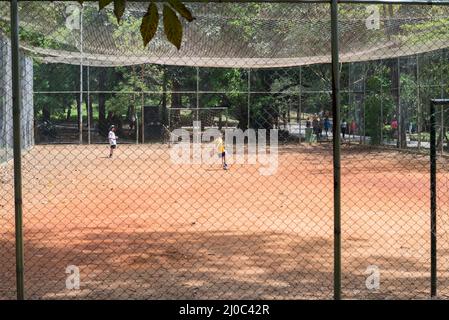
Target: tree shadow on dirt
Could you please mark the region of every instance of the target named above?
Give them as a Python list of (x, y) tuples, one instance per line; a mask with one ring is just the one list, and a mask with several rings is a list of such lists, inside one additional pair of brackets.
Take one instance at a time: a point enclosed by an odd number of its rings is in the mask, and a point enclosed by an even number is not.
[[(27, 239), (25, 243), (26, 295), (27, 299), (332, 299), (333, 277), (333, 242), (319, 237), (303, 237), (293, 234), (271, 232), (244, 234), (227, 231), (203, 232), (123, 232), (71, 230), (70, 236), (64, 244), (57, 247)], [(380, 299), (428, 298), (429, 267), (411, 258), (387, 256), (371, 257), (380, 267), (387, 266), (386, 276), (381, 276), (381, 286), (379, 290), (369, 291), (365, 284), (367, 276), (364, 272), (369, 261), (356, 257), (345, 257), (343, 263), (343, 296), (347, 298)], [(0, 265), (0, 299), (14, 299), (14, 278), (13, 263)], [(71, 275), (65, 272), (69, 265), (78, 266), (80, 273), (80, 290), (70, 290), (66, 288), (66, 278)], [(0, 248), (5, 249), (3, 256), (14, 259), (13, 245), (12, 241), (0, 240)]]

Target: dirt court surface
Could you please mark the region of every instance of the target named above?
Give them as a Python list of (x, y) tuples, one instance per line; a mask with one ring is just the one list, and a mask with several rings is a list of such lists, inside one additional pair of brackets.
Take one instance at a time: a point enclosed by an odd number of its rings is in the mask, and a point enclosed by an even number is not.
[[(120, 145), (114, 159), (107, 159), (108, 147), (104, 145), (87, 146), (59, 145), (55, 146), (36, 146), (23, 156), (25, 260), (26, 298), (31, 299), (111, 299), (210, 299), (331, 299), (333, 286), (333, 192), (332, 154), (329, 146), (304, 147), (292, 146), (279, 148), (278, 169), (274, 175), (262, 176), (259, 172), (260, 164), (233, 164), (229, 171), (223, 171), (218, 161), (216, 165), (180, 165), (171, 163), (168, 147), (160, 145)], [(344, 146), (342, 153), (342, 241), (343, 298), (392, 299), (428, 298), (430, 287), (430, 247), (429, 160), (427, 156)], [(12, 162), (1, 166), (0, 227), (0, 299), (13, 299), (15, 295), (13, 183)], [(440, 159), (438, 177), (438, 256), (439, 294), (441, 298), (449, 298), (449, 167), (447, 160)], [(66, 289), (67, 266), (77, 266), (80, 272), (80, 290)], [(380, 274), (380, 288), (367, 290), (366, 280), (376, 267)]]

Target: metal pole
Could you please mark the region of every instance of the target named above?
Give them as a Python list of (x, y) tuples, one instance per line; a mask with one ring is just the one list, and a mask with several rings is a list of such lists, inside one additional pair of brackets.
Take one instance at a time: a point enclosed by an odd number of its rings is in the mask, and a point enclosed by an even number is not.
[(340, 138), (340, 81), (339, 58), (339, 47), (338, 10), (338, 0), (332, 0), (331, 5), (331, 32), (332, 66), (332, 102), (333, 124), (333, 160), (334, 182), (334, 299), (339, 300), (341, 299), (341, 187)]
[(135, 142), (137, 146), (139, 143), (139, 119), (137, 109), (136, 97), (136, 93), (133, 93), (133, 114), (135, 118), (135, 125), (134, 123), (135, 128), (136, 140)]
[(90, 66), (88, 63), (87, 70), (87, 111), (88, 133), (88, 143), (90, 146), (91, 142), (91, 114), (90, 95)]
[(363, 74), (363, 144), (366, 145), (366, 66), (367, 65), (363, 64), (363, 69), (364, 67)]
[(135, 115), (136, 123), (135, 122), (136, 130), (136, 145), (140, 144), (139, 143), (139, 120), (136, 110), (134, 111)]
[(14, 181), (15, 211), (15, 238), (16, 260), (16, 278), (17, 300), (24, 300), (24, 265), (23, 242), (23, 224), (22, 217), (23, 213), (22, 202), (22, 189), (21, 136), (21, 97), (20, 86), (21, 88), (20, 71), (19, 40), (18, 0), (12, 0), (10, 4), (11, 26), (11, 44), (12, 66), (12, 79), (13, 125), (13, 129)]
[(196, 67), (196, 110), (196, 121), (199, 121), (199, 67)]
[(78, 122), (79, 128), (79, 143), (82, 144), (83, 142), (83, 114), (82, 110), (83, 98), (83, 5), (81, 5), (80, 20), (80, 94), (79, 98), (80, 102), (79, 113), (78, 118), (79, 124)]
[(250, 127), (250, 106), (251, 88), (251, 69), (248, 69), (248, 88), (247, 105), (247, 129), (251, 128)]
[(435, 297), (437, 293), (437, 265), (436, 242), (437, 241), (436, 234), (436, 126), (435, 105), (433, 101), (431, 101), (430, 108), (430, 176), (430, 181), (431, 223), (431, 297)]
[(299, 100), (298, 117), (297, 115), (298, 121), (299, 139), (299, 144), (301, 144), (301, 133), (302, 125), (301, 127), (302, 117), (302, 69), (300, 65), (299, 70)]
[[(144, 107), (145, 101), (144, 92), (142, 92), (141, 97), (141, 124), (142, 144), (146, 143), (145, 142), (145, 122)], [(143, 84), (144, 82), (144, 66), (146, 65), (142, 65), (141, 68), (141, 80)]]
[(384, 139), (383, 133), (384, 123), (383, 106), (383, 86), (381, 82), (380, 87), (380, 105), (381, 109), (380, 111), (381, 113), (380, 118), (381, 116), (380, 131), (380, 144), (383, 145)]
[(225, 109), (226, 119), (226, 127), (225, 127), (227, 131), (228, 127), (228, 108)]
[(144, 108), (144, 93), (142, 93), (141, 98), (141, 124), (142, 126), (141, 130), (142, 138), (142, 144), (146, 143), (145, 142), (145, 130), (144, 132), (145, 127), (145, 123)]
[(416, 55), (416, 63), (417, 83), (417, 96), (418, 110), (417, 123), (418, 143), (418, 150), (420, 150), (421, 146), (421, 133), (422, 127), (421, 129), (422, 115), (420, 97), (420, 88), (421, 86), (420, 81), (420, 77), (419, 70), (420, 72), (419, 65), (419, 55)]
[[(440, 140), (441, 146), (440, 151), (442, 156), (444, 152), (444, 107), (442, 104), (441, 109), (441, 118), (440, 123), (441, 127), (440, 132)], [(441, 97), (442, 99), (443, 97), (443, 93)]]
[[(442, 156), (444, 152), (444, 105), (441, 105), (441, 110), (440, 129), (440, 137), (439, 142), (441, 143), (440, 152)], [(443, 80), (443, 76), (441, 73), (440, 82), (440, 98), (443, 99), (444, 97), (444, 89)]]
[(398, 139), (397, 137), (398, 148), (402, 149), (402, 133), (403, 123), (402, 123), (404, 120), (402, 116), (402, 111), (401, 100), (400, 96), (401, 90), (400, 70), (400, 59), (398, 56), (397, 61), (397, 67), (398, 87), (397, 89), (398, 93), (398, 108), (399, 114), (397, 115), (398, 125)]
[[(352, 63), (350, 61), (348, 64), (348, 110), (349, 110), (348, 112), (352, 113), (351, 108), (352, 110), (352, 94), (351, 94), (353, 90), (352, 89), (353, 87), (351, 81), (351, 67)], [(354, 110), (353, 115), (357, 122), (358, 122), (358, 120), (356, 106), (354, 106)], [(351, 141), (351, 139), (349, 139), (349, 144)], [(359, 122), (359, 126), (360, 128), (360, 124)]]
[(171, 132), (172, 128), (171, 130), (171, 108), (168, 108), (168, 122), (167, 120), (168, 124), (168, 128)]

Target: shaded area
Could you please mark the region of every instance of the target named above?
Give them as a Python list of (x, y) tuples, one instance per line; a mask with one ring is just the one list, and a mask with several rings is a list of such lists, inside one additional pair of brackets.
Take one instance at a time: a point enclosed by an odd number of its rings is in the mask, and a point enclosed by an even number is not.
[[(304, 239), (295, 235), (276, 233), (263, 233), (243, 235), (226, 232), (159, 232), (140, 233), (103, 232), (99, 229), (93, 233), (82, 230), (71, 230), (83, 234), (78, 243), (67, 244), (63, 247), (45, 246), (30, 239), (27, 242), (26, 285), (29, 299), (53, 298), (100, 299), (289, 299), (314, 298), (332, 299), (332, 242), (319, 238)], [(371, 257), (383, 265), (390, 265), (393, 273), (402, 275), (383, 277), (380, 290), (370, 291), (366, 289), (364, 270), (353, 267), (367, 262), (359, 258), (344, 259), (344, 296), (371, 299), (428, 298), (428, 267), (415, 259), (385, 255)], [(65, 285), (66, 278), (65, 269), (69, 264), (80, 267), (81, 290), (66, 290)], [(405, 275), (409, 265), (422, 275)], [(2, 270), (1, 283), (12, 282)], [(12, 249), (12, 243), (1, 241), (0, 247)], [(2, 291), (2, 298), (8, 298), (8, 292)], [(443, 281), (449, 280), (444, 276)]]

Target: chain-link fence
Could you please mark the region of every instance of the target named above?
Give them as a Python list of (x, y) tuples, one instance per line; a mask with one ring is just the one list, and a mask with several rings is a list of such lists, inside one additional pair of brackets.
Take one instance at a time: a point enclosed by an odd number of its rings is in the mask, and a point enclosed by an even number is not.
[[(129, 2), (121, 23), (117, 24), (111, 6), (99, 11), (96, 2), (19, 1), (19, 20), (21, 99), (24, 271), (25, 297), (31, 299), (75, 298), (262, 299), (333, 298), (335, 265), (334, 226), (335, 148), (341, 149), (341, 257), (342, 298), (427, 298), (430, 294), (431, 254), (430, 99), (449, 97), (448, 31), (449, 7), (444, 5), (380, 4), (338, 4), (339, 42), (340, 120), (335, 122), (332, 92), (331, 18), (330, 3), (187, 3), (197, 20), (184, 24), (184, 40), (179, 52), (167, 42), (161, 26), (147, 49), (143, 48), (139, 30), (140, 22), (148, 7), (147, 2)], [(2, 192), (0, 198), (0, 299), (13, 299), (16, 294), (12, 95), (10, 3), (0, 2), (0, 163)], [(449, 175), (448, 148), (449, 106), (436, 105), (437, 195), (437, 253), (438, 297), (449, 298), (449, 234)], [(335, 131), (341, 144), (333, 149)]]

